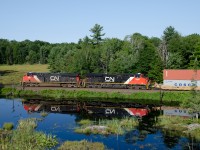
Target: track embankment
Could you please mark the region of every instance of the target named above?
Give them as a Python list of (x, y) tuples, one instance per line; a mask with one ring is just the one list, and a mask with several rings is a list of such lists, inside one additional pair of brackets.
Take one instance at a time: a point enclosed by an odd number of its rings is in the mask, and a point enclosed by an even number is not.
[[(100, 92), (114, 93), (129, 94), (135, 93), (138, 92), (146, 92), (150, 93), (155, 92), (161, 92), (158, 90), (143, 90), (127, 89), (116, 89), (100, 88), (70, 88), (58, 87), (54, 86), (54, 87), (45, 86), (42, 86), (38, 87), (25, 87), (24, 90), (31, 90), (35, 91), (46, 90), (52, 89), (50, 90), (56, 90), (60, 89), (58, 90), (74, 91), (85, 91)], [(19, 86), (16, 88), (21, 90), (22, 88), (23, 87)]]

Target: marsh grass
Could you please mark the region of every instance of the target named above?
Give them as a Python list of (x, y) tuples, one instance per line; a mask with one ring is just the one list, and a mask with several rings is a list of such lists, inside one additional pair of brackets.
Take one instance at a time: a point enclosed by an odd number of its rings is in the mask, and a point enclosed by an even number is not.
[(95, 142), (89, 142), (85, 140), (81, 140), (83, 141), (67, 141), (62, 144), (58, 149), (59, 150), (104, 150), (105, 148), (105, 147), (103, 143)]
[(164, 129), (165, 130), (169, 131), (167, 132), (173, 131), (170, 133), (178, 134), (182, 136), (193, 137), (199, 140), (200, 140), (200, 128), (197, 128), (193, 130), (189, 130), (188, 127), (188, 125), (196, 124), (200, 124), (200, 121), (192, 118), (186, 118), (175, 116), (177, 117), (173, 116), (160, 116), (157, 123), (157, 126)]
[(5, 130), (9, 130), (8, 131), (13, 129), (14, 126), (13, 123), (9, 122), (8, 123), (4, 123), (3, 125), (3, 129)]
[(77, 123), (83, 126), (91, 125), (92, 123), (92, 121), (88, 119), (84, 119), (79, 122)]
[(48, 112), (42, 111), (40, 112), (40, 116), (45, 117), (48, 115)]
[[(90, 134), (101, 134), (105, 135), (112, 134), (117, 134), (121, 135), (125, 133), (127, 131), (129, 131), (133, 129), (138, 126), (138, 122), (135, 118), (131, 118), (125, 117), (127, 118), (119, 119), (114, 119), (110, 120), (106, 119), (95, 121), (88, 121), (82, 120), (78, 123), (82, 125), (80, 127), (75, 129), (75, 132), (79, 133)], [(80, 122), (84, 122), (85, 123), (80, 123)]]
[(1, 137), (0, 142), (0, 149), (5, 150), (15, 150), (13, 149), (20, 150), (25, 150), (32, 149), (37, 150), (48, 149), (55, 146), (57, 143), (55, 136), (49, 135), (44, 134), (44, 133), (33, 130), (36, 128), (37, 124), (36, 119), (28, 119), (26, 120), (20, 120), (18, 124), (17, 129), (12, 132), (13, 133), (5, 136), (6, 137)]
[(199, 141), (200, 141), (200, 128), (197, 129), (193, 130), (192, 130), (188, 132), (188, 136), (189, 135), (193, 137)]

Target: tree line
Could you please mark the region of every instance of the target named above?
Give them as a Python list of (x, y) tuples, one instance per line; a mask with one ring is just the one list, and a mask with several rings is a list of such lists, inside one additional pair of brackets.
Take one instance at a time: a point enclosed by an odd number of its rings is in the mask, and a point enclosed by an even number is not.
[(170, 26), (165, 29), (161, 38), (155, 37), (150, 38), (139, 33), (128, 35), (122, 40), (115, 38), (104, 38), (105, 34), (101, 25), (95, 24), (90, 30), (91, 34), (90, 36), (86, 36), (78, 41), (77, 43), (62, 43), (52, 44), (47, 42), (36, 40), (38, 41), (32, 41), (26, 40), (21, 42), (15, 41), (11, 41), (4, 39), (0, 39), (0, 64), (6, 64), (10, 65), (15, 64), (23, 64), (27, 63), (32, 64), (49, 64), (49, 67), (52, 72), (60, 72), (79, 73), (84, 76), (87, 73), (106, 73), (110, 74), (125, 73), (133, 73), (140, 72), (152, 79), (158, 82), (162, 82), (162, 69), (183, 69), (194, 68), (194, 66), (200, 67), (199, 61), (200, 61), (200, 34), (191, 34), (183, 37), (174, 27)]

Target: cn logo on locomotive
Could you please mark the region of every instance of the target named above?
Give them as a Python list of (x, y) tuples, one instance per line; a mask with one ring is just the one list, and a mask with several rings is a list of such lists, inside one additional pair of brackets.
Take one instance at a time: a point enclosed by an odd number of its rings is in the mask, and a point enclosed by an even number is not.
[(105, 77), (105, 82), (115, 82), (115, 77)]
[(109, 108), (105, 109), (105, 114), (115, 114), (115, 109), (112, 109)]
[(50, 81), (59, 81), (59, 76), (50, 76)]

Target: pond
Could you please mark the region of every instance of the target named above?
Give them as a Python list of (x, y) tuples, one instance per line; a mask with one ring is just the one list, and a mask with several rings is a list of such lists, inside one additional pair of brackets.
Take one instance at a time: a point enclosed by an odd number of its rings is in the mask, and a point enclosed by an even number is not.
[[(67, 102), (58, 102), (32, 101), (28, 101), (23, 102), (22, 99), (0, 99), (0, 129), (5, 122), (13, 122), (16, 128), (18, 120), (22, 119), (31, 118), (40, 118), (41, 121), (39, 121), (36, 130), (46, 132), (44, 133), (55, 135), (59, 141), (60, 144), (67, 140), (72, 141), (79, 140), (84, 140), (95, 142), (101, 142), (105, 144), (108, 149), (170, 149), (189, 149), (189, 145), (193, 145), (195, 149), (200, 149), (200, 142), (193, 139), (190, 139), (176, 135), (161, 130), (152, 126), (156, 123), (156, 118), (160, 114), (157, 112), (153, 113), (149, 113), (147, 108), (144, 106), (137, 105), (130, 107), (127, 110), (127, 104), (123, 104), (114, 106), (110, 103), (103, 104), (90, 102), (82, 103), (83, 102), (78, 103), (72, 100)], [(136, 129), (129, 131), (122, 135), (107, 135), (89, 134), (89, 135), (77, 133), (74, 132), (74, 129), (79, 126), (78, 122), (82, 119), (88, 118), (92, 120), (97, 120), (101, 118), (124, 117), (124, 116), (135, 117), (136, 113), (138, 118), (144, 117)], [(41, 111), (49, 112), (47, 116), (41, 116)]]

